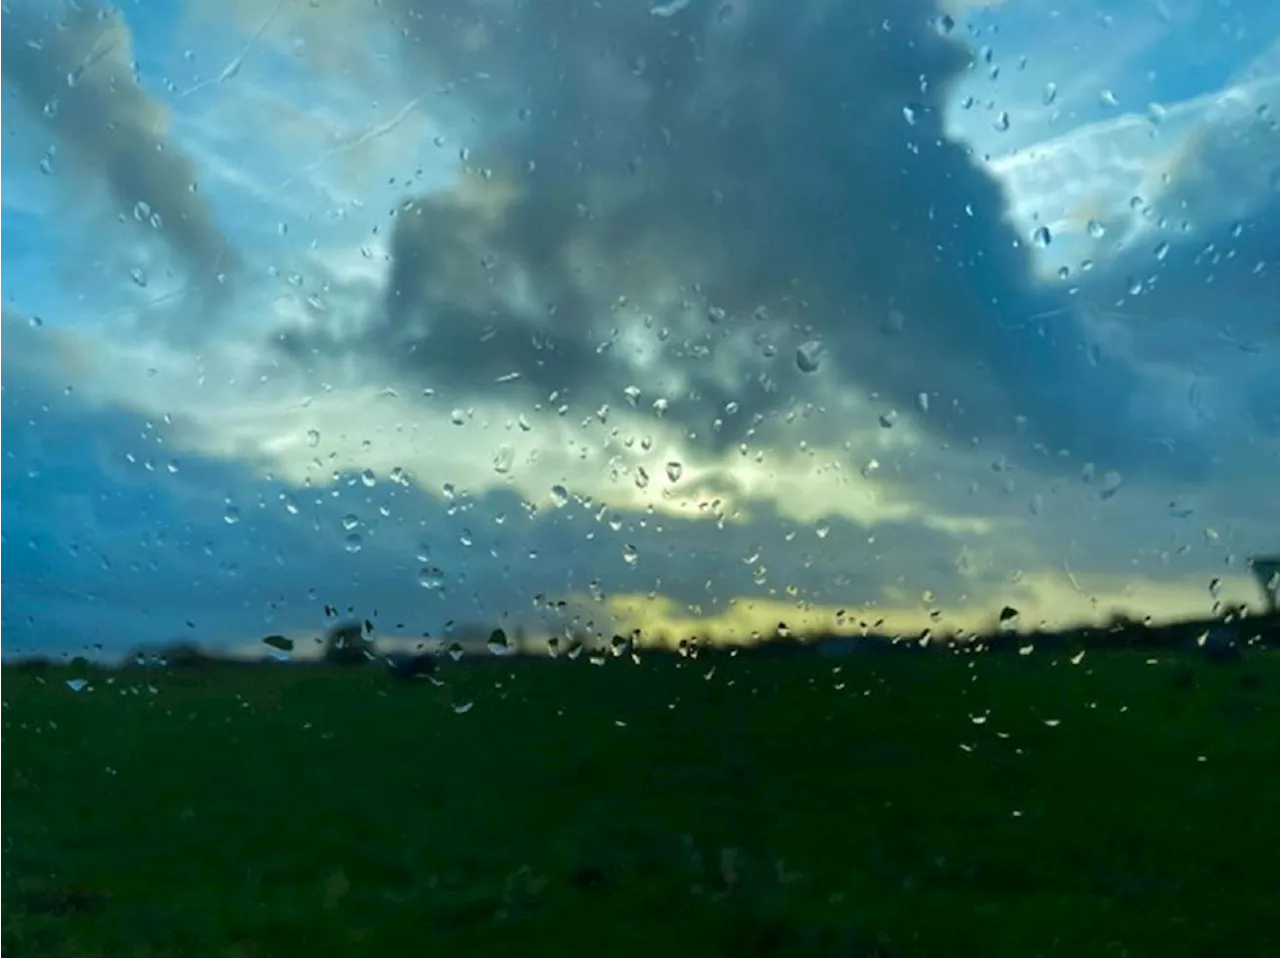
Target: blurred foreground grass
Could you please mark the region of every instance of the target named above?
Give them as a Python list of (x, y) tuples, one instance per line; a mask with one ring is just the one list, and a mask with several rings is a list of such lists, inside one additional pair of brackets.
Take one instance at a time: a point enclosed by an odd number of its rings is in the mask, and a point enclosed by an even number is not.
[(442, 684), (394, 682), (381, 669), (229, 668), (100, 674), (75, 693), (58, 673), (3, 672), (3, 934), (5, 955), (103, 956), (448, 955), (874, 955), (1280, 955), (1280, 659), (1271, 654), (1229, 666), (1119, 652), (1085, 657), (916, 655), (764, 661), (724, 656), (587, 662), (467, 661), (441, 669)]

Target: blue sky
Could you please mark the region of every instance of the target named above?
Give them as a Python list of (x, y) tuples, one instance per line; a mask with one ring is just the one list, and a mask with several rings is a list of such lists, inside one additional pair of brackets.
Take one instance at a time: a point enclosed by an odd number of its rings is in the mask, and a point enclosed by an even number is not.
[(1280, 11), (1273, 3), (1130, 0), (1057, 9), (1050, 3), (752, 2), (609, 5), (327, 0), (140, 2), (102, 8), (21, 0), (5, 13), (3, 239), (3, 652), (105, 650), (183, 639), (247, 649), (263, 634), (315, 635), (326, 602), (375, 619), (388, 647), (454, 623), (517, 624), (537, 634), (642, 628), (729, 634), (883, 619), (890, 628), (983, 627), (1007, 603), (1033, 622), (1093, 619), (1117, 609), (1159, 616), (1209, 612), (1216, 598), (1257, 599), (1246, 557), (1280, 547), (1280, 503), (1272, 491), (1280, 444)]

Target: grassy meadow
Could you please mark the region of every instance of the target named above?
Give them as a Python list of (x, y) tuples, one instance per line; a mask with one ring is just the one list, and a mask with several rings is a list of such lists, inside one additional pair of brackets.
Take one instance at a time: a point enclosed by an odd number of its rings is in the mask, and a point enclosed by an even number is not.
[(1204, 663), (1184, 654), (1111, 651), (1056, 655), (856, 655), (844, 659), (653, 655), (607, 661), (445, 660), (436, 680), (396, 681), (378, 667), (227, 667), (104, 671), (74, 692), (60, 670), (3, 672), (3, 954), (15, 956), (560, 955), (661, 956), (1280, 956), (1280, 656), (1266, 651), (1232, 664)]

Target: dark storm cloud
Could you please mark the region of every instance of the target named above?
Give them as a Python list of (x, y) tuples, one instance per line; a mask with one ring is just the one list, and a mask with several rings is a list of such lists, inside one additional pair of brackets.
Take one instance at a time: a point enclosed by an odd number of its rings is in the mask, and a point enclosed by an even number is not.
[[(658, 357), (642, 386), (648, 398), (675, 391), (671, 412), (716, 444), (738, 442), (754, 420), (798, 401), (830, 401), (848, 383), (879, 392), (887, 406), (910, 407), (922, 391), (930, 394), (929, 425), (951, 440), (982, 438), (1057, 449), (1134, 469), (1159, 467), (1145, 446), (1137, 463), (1124, 411), (1134, 385), (1126, 370), (1091, 352), (1073, 316), (1033, 287), (1026, 247), (1005, 221), (1006, 204), (997, 184), (941, 133), (946, 87), (967, 68), (967, 52), (939, 26), (926, 1), (692, 3), (670, 16), (653, 16), (643, 3), (400, 2), (395, 13), (417, 89), (428, 83), (473, 109), (484, 141), (467, 159), (469, 181), (453, 193), (418, 197), (395, 216), (392, 276), (382, 314), (358, 341), (299, 335), (287, 342), (299, 355), (370, 348), (409, 375), (474, 391), (515, 370), (538, 400), (558, 389), (589, 403), (618, 402), (623, 386), (638, 380), (637, 348)], [(826, 349), (820, 371), (807, 377), (795, 364), (796, 348), (810, 339)], [(814, 426), (842, 439), (851, 426), (833, 413)], [(652, 324), (637, 329), (620, 302), (654, 313)], [(730, 401), (740, 413), (714, 434), (710, 425)], [(679, 302), (655, 307), (654, 294), (676, 288)]]
[(38, 3), (31, 0), (5, 5), (2, 70), (5, 85), (74, 152), (79, 165), (102, 179), (120, 210), (130, 215), (143, 208), (145, 225), (154, 213), (166, 237), (195, 273), (205, 277), (232, 268), (234, 257), (198, 191), (196, 166), (167, 136), (167, 117), (164, 108), (143, 89), (133, 71), (131, 34), (123, 16), (113, 8), (87, 4)]

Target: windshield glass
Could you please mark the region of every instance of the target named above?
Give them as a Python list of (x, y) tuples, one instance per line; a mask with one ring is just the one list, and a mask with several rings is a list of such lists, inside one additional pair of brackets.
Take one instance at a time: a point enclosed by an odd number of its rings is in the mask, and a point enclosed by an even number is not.
[[(659, 712), (689, 693), (634, 677), (526, 691), (548, 658), (616, 664), (751, 651), (840, 654), (862, 647), (1067, 649), (1084, 634), (1105, 645), (1134, 623), (1162, 626), (1166, 648), (1260, 647), (1280, 568), (1280, 6), (1272, 2), (895, 0), (181, 0), (112, 4), (10, 0), (3, 18), (3, 648), (7, 682), (44, 720), (84, 729), (76, 761), (121, 771), (123, 739), (182, 747), (136, 713), (91, 711), (121, 690), (214, 725), (243, 709), (308, 732), (301, 751), (253, 760), (304, 779), (302, 755), (334, 735), (355, 754), (370, 745), (340, 730), (373, 707), (373, 739), (420, 707), (439, 721), (490, 707), (527, 729), (554, 715), (591, 715), (619, 733), (638, 716), (608, 711), (632, 694)], [(173, 772), (185, 802), (155, 815), (206, 814), (192, 796), (233, 773), (217, 764)], [(345, 888), (359, 867), (336, 855), (307, 878)], [(695, 767), (748, 759), (726, 734)], [(527, 786), (550, 802), (557, 777), (539, 766)], [(66, 670), (32, 685), (16, 669), (33, 663)], [(65, 834), (32, 806), (31, 833)], [(73, 753), (29, 744), (35, 765)], [(582, 882), (620, 881), (607, 861)]]

